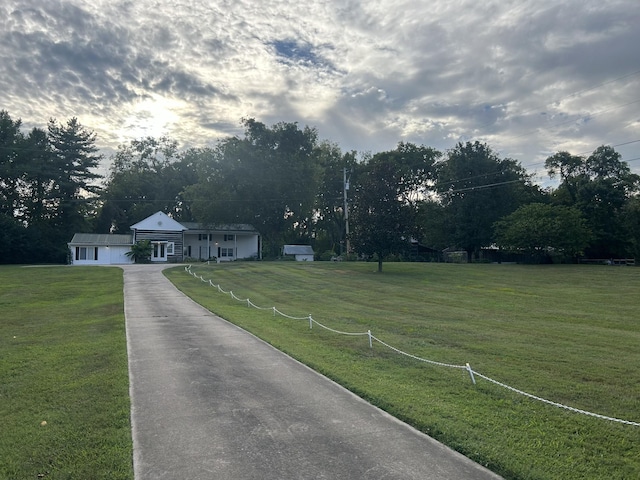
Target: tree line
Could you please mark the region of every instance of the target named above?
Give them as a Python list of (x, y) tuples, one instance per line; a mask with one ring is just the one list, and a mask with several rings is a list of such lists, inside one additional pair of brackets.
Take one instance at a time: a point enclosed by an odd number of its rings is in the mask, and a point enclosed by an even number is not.
[(179, 221), (195, 221), (211, 225), (241, 223), (251, 224), (262, 234), (264, 258), (277, 258), (284, 243), (307, 243), (326, 258), (339, 255), (378, 260), (380, 269), (385, 258), (422, 259), (437, 258), (444, 249), (462, 250), (469, 260), (478, 259), (489, 249), (498, 255), (516, 254), (530, 262), (573, 261), (581, 257), (610, 259), (640, 255), (640, 180), (612, 147), (602, 145), (586, 158), (561, 151), (546, 159), (545, 166), (550, 176), (557, 179), (557, 187), (542, 189), (516, 159), (500, 158), (487, 143), (463, 141), (444, 153), (429, 147), (400, 142), (394, 150), (376, 153), (343, 152), (336, 144), (318, 138), (317, 129), (286, 122), (268, 126), (253, 119), (243, 119), (244, 135), (224, 138), (211, 147), (182, 149), (170, 138), (142, 138), (120, 146), (110, 160), (110, 169), (105, 178), (94, 172), (103, 158), (97, 154), (96, 135), (73, 118), (64, 124), (51, 119), (46, 130), (35, 128), (24, 134), (20, 120), (13, 120), (6, 111), (0, 111), (0, 239), (5, 247), (0, 254), (0, 263), (66, 262), (67, 243), (75, 232), (129, 233), (129, 226), (158, 211), (164, 211)]
[(70, 233), (91, 229), (91, 218), (97, 214), (97, 198), (101, 190), (96, 183), (101, 177), (94, 172), (102, 159), (95, 144), (96, 135), (85, 128), (74, 118), (63, 124), (51, 119), (46, 129), (34, 128), (27, 133), (21, 131), (21, 120), (14, 120), (3, 109), (0, 113), (0, 245), (0, 263), (65, 263), (67, 253), (66, 242), (70, 241)]

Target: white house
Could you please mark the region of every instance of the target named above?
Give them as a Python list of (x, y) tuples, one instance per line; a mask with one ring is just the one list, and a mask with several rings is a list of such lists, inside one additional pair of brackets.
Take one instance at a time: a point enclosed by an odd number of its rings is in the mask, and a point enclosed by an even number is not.
[(283, 250), (283, 255), (286, 256), (293, 255), (296, 261), (314, 261), (314, 253), (312, 247), (308, 245), (284, 245)]
[(151, 262), (181, 262), (189, 260), (206, 260), (215, 258), (221, 261), (261, 257), (261, 239), (259, 234), (252, 226), (243, 224), (233, 225), (206, 225), (188, 222), (181, 223), (174, 220), (163, 212), (158, 212), (131, 226), (132, 233), (127, 235), (103, 234), (88, 234), (76, 233), (69, 244), (71, 263), (75, 265), (92, 265), (125, 264), (133, 262), (124, 254), (131, 250), (131, 246), (140, 241), (149, 240), (153, 246)]

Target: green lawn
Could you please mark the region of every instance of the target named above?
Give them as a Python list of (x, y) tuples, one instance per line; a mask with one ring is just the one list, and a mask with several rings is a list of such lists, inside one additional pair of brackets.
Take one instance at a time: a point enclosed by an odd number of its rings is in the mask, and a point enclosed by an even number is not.
[[(314, 320), (340, 331), (365, 332), (369, 329), (381, 340), (418, 357), (459, 365), (469, 362), (474, 370), (506, 384), (550, 400), (603, 415), (640, 422), (640, 269), (629, 267), (413, 264), (387, 263), (382, 274), (376, 273), (374, 263), (277, 263), (249, 262), (214, 265), (195, 265), (192, 270), (259, 306), (273, 307), (291, 316), (312, 316)], [(356, 393), (509, 479), (640, 479), (640, 427), (589, 417), (532, 400), (481, 379), (474, 387), (466, 371), (434, 366), (397, 354), (376, 342), (370, 350), (367, 338), (336, 335), (302, 320), (292, 320), (246, 306), (177, 268), (165, 273), (177, 286), (206, 307), (250, 331), (356, 392)]]
[(133, 479), (126, 341), (122, 293), (123, 283), (122, 270), (115, 268), (75, 267), (27, 267), (1, 266), (0, 275), (0, 479)]

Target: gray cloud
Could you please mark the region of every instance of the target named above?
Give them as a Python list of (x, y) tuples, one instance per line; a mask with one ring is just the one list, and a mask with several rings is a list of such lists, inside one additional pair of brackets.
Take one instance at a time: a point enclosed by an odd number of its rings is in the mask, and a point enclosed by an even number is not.
[[(548, 154), (562, 148), (581, 154), (603, 143), (618, 144), (640, 139), (640, 120), (636, 100), (640, 100), (640, 29), (640, 4), (624, 0), (510, 1), (415, 2), (410, 0), (302, 2), (293, 4), (280, 0), (258, 4), (249, 0), (192, 1), (187, 4), (166, 4), (145, 0), (7, 0), (0, 7), (0, 106), (29, 126), (42, 126), (50, 116), (61, 118), (75, 116), (98, 133), (98, 142), (106, 151), (139, 135), (169, 135), (185, 146), (212, 144), (217, 138), (241, 132), (240, 118), (252, 117), (265, 122), (292, 121), (317, 127), (321, 136), (339, 144), (344, 150), (375, 151), (394, 148), (398, 141), (411, 141), (445, 150), (458, 141), (480, 139), (535, 170)], [(640, 142), (619, 147), (624, 159), (640, 158)]]

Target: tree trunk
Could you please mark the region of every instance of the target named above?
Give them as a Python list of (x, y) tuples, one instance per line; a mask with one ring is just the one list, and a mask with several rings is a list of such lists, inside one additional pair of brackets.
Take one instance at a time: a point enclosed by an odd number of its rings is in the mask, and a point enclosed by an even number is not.
[(379, 256), (378, 259), (378, 272), (381, 273), (382, 271), (383, 260), (381, 256)]

